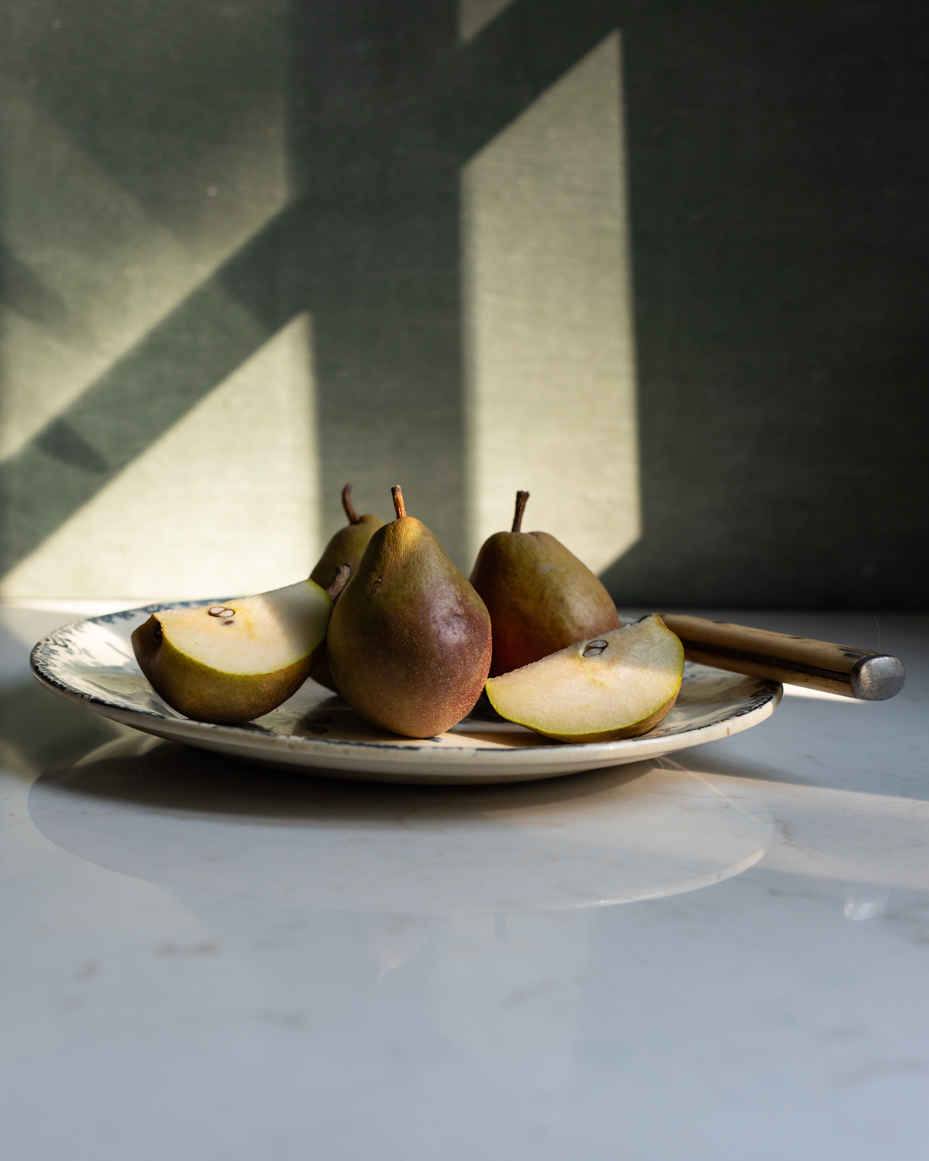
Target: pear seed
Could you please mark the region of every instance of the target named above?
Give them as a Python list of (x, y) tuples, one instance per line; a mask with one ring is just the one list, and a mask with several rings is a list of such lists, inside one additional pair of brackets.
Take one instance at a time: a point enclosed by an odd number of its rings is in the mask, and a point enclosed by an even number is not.
[(209, 616), (220, 617), (226, 613), (225, 607), (221, 605), (217, 605), (210, 608), (208, 611)]
[(598, 639), (589, 643), (583, 651), (584, 658), (598, 656), (604, 652), (608, 646), (608, 642), (602, 639)]

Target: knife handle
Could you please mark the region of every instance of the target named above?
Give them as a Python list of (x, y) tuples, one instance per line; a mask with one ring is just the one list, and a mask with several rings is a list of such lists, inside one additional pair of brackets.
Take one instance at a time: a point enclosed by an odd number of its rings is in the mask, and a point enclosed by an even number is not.
[(895, 696), (903, 687), (906, 672), (899, 659), (885, 654), (687, 615), (661, 614), (665, 623), (681, 640), (688, 660), (747, 675), (762, 677), (867, 701), (881, 701)]

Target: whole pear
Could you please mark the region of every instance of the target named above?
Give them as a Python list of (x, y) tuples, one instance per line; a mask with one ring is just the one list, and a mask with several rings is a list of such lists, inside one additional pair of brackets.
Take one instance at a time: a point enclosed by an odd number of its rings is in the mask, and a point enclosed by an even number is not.
[(175, 709), (193, 719), (214, 723), (245, 722), (271, 711), (292, 695), (306, 679), (322, 648), (332, 607), (332, 596), (309, 579), (278, 590), (192, 609), (174, 609), (155, 612), (132, 633), (131, 640), (138, 665), (158, 694)]
[(310, 575), (310, 579), (325, 589), (331, 585), (341, 564), (347, 564), (356, 571), (371, 537), (378, 528), (383, 527), (384, 522), (374, 514), (358, 515), (351, 500), (352, 484), (347, 482), (342, 492), (342, 505), (349, 523), (333, 535)]
[[(351, 498), (353, 488), (350, 482), (344, 486), (342, 493), (342, 505), (349, 523), (334, 534), (310, 575), (310, 579), (327, 590), (333, 582), (340, 566), (346, 564), (355, 572), (372, 536), (384, 523), (380, 518), (372, 514), (358, 515)], [(329, 667), (325, 646), (311, 673), (313, 679), (324, 686), (337, 692)]]
[(480, 695), (489, 670), (492, 649), (490, 618), (484, 603), (445, 552), (435, 535), (417, 519), (406, 515), (400, 487), (393, 488), (396, 519), (375, 532), (354, 575), (335, 606), (328, 630), (327, 648), (330, 670), (340, 693), (359, 714), (376, 725), (409, 737), (432, 737), (447, 730), (469, 712)]
[(490, 672), (491, 678), (535, 662), (580, 640), (620, 628), (615, 604), (600, 580), (556, 538), (544, 532), (521, 532), (521, 523), (529, 492), (518, 491), (512, 531), (493, 534), (480, 549), (470, 580), (490, 612), (493, 629), (493, 654)]

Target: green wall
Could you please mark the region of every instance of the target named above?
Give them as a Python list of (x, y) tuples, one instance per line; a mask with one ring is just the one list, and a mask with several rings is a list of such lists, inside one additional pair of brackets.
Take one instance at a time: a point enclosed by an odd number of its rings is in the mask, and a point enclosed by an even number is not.
[(924, 605), (928, 308), (927, 22), (916, 3), (736, 3), (513, 0), (303, 3), (281, 0), (0, 3), (0, 593), (10, 597), (206, 596), (271, 587), (302, 576), (339, 520), (338, 491), (351, 478), (360, 507), (388, 516), (393, 482), (465, 569), (483, 535), (506, 525), (516, 487), (532, 491), (527, 524), (551, 530), (602, 573), (621, 604)]

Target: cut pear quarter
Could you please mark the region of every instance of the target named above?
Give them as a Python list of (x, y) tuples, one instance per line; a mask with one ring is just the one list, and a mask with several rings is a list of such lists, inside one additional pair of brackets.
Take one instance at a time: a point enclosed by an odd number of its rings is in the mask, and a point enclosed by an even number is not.
[(306, 678), (323, 647), (333, 601), (321, 587), (309, 579), (286, 587), (254, 596), (194, 608), (158, 611), (132, 633), (132, 645), (141, 670), (164, 700), (176, 710), (196, 720), (218, 723), (244, 722), (271, 711), (293, 694)]
[(670, 711), (681, 686), (684, 657), (683, 645), (656, 614), (639, 622), (576, 643), (541, 660), (487, 681), (485, 689), (494, 708), (502, 717), (551, 738), (576, 743), (608, 741), (646, 733)]

